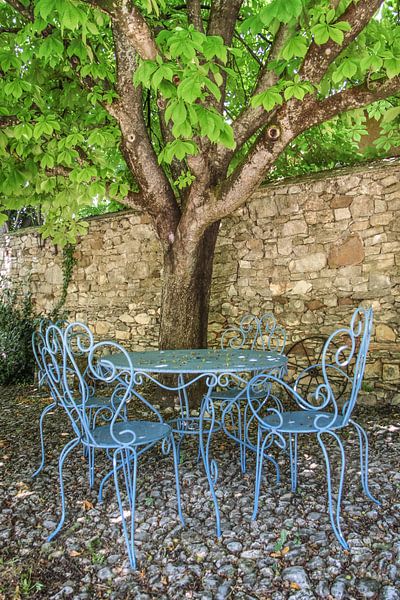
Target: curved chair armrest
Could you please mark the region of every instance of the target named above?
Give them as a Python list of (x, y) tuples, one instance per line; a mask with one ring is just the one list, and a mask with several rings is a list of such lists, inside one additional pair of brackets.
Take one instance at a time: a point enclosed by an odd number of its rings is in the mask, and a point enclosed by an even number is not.
[[(256, 382), (258, 386), (262, 378), (263, 384), (271, 384), (269, 389), (266, 388), (265, 400), (276, 397), (276, 393), (272, 394), (272, 383), (282, 388), (288, 395), (292, 397), (301, 410), (308, 410), (316, 412), (321, 411), (327, 407), (330, 402), (334, 411), (337, 415), (337, 408), (332, 391), (325, 383), (318, 385), (314, 393), (315, 399), (320, 402), (316, 405), (311, 403), (305, 398), (292, 386), (280, 378), (273, 375), (264, 374), (266, 375), (258, 376), (249, 382), (247, 390), (247, 399), (254, 414), (254, 408), (252, 404), (251, 393), (250, 389), (254, 384)], [(280, 397), (280, 403), (283, 407), (284, 403)]]
[(310, 374), (313, 370), (318, 369), (322, 370), (323, 368), (327, 369), (331, 369), (337, 372), (338, 374), (349, 382), (353, 379), (343, 370), (339, 367), (337, 365), (331, 364), (322, 365), (322, 362), (317, 364), (311, 365), (306, 368), (298, 375), (293, 383), (293, 388), (296, 389), (301, 380)]

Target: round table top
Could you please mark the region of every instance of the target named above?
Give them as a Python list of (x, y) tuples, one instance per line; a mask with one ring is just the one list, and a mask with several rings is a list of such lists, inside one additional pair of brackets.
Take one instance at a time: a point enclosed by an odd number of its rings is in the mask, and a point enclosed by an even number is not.
[[(151, 373), (222, 373), (268, 371), (285, 366), (287, 362), (287, 357), (274, 351), (268, 351), (240, 349), (186, 349), (184, 350), (168, 350), (133, 352), (128, 353), (135, 371), (141, 371)], [(117, 368), (123, 369), (127, 366), (127, 362), (123, 354), (119, 353), (112, 355), (103, 357)]]

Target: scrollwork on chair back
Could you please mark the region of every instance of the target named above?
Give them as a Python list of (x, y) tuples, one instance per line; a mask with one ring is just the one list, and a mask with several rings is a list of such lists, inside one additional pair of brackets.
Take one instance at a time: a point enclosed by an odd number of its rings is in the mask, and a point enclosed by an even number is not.
[(221, 337), (221, 348), (227, 348), (238, 349), (247, 348), (255, 350), (266, 350), (275, 351), (282, 353), (284, 349), (286, 341), (286, 333), (283, 327), (278, 324), (275, 317), (272, 313), (266, 313), (260, 317), (250, 314), (246, 314), (240, 321), (239, 325), (230, 327), (224, 331)]
[(38, 363), (42, 366), (44, 377), (49, 387), (50, 392), (55, 402), (61, 404), (64, 400), (63, 371), (63, 332), (57, 325), (51, 324), (47, 328), (44, 334), (41, 328), (36, 333), (36, 342), (35, 347), (38, 354)]
[(76, 432), (83, 436), (89, 442), (93, 443), (93, 440), (90, 429), (90, 415), (86, 405), (90, 395), (88, 386), (84, 375), (87, 370), (88, 360), (89, 353), (94, 344), (93, 334), (87, 326), (79, 322), (74, 322), (68, 324), (63, 333), (63, 349), (64, 353), (63, 370), (64, 400), (63, 405), (69, 416), (72, 424)]
[(351, 320), (349, 331), (349, 335), (352, 340), (352, 355), (347, 358), (349, 363), (354, 355), (355, 361), (352, 376), (352, 387), (350, 397), (348, 401), (343, 408), (343, 413), (346, 424), (350, 418), (356, 402), (361, 387), (366, 364), (367, 356), (372, 332), (373, 320), (373, 311), (372, 307), (367, 308), (359, 307), (354, 313)]
[[(321, 415), (316, 416), (314, 424), (318, 429), (325, 430), (330, 428), (334, 423), (339, 413), (339, 409), (335, 395), (335, 391), (330, 381), (331, 374), (336, 371), (340, 371), (346, 376), (346, 368), (354, 360), (353, 372), (350, 379), (351, 387), (350, 397), (342, 409), (345, 425), (350, 417), (360, 389), (365, 368), (366, 360), (372, 328), (373, 312), (372, 308), (359, 307), (354, 311), (348, 328), (341, 328), (332, 333), (327, 340), (322, 351), (321, 364), (323, 378), (324, 382), (318, 385), (313, 395), (314, 405), (302, 399), (303, 408), (318, 410), (327, 409), (330, 415), (329, 419)], [(335, 350), (332, 352), (332, 345)]]
[[(282, 404), (280, 399), (274, 394), (274, 381), (278, 381), (274, 375), (270, 374), (258, 374), (249, 381), (246, 388), (247, 404), (250, 409), (251, 414), (247, 421), (247, 428), (250, 428), (254, 422), (258, 424), (258, 427), (262, 430), (271, 432), (273, 434), (270, 440), (271, 444), (276, 442), (281, 448), (285, 448), (286, 444), (284, 437), (278, 431), (283, 422), (282, 413)], [(246, 431), (246, 437), (249, 437), (249, 431)]]

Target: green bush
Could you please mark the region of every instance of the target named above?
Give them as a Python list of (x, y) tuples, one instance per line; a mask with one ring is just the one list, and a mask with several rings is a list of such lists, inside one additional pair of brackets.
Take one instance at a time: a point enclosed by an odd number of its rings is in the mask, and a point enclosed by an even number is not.
[(9, 288), (4, 281), (0, 281), (1, 288), (0, 295), (0, 385), (13, 384), (29, 380), (33, 380), (35, 363), (31, 343), (32, 334), (35, 327), (36, 320), (33, 314), (31, 296), (29, 292), (24, 291), (19, 287)]

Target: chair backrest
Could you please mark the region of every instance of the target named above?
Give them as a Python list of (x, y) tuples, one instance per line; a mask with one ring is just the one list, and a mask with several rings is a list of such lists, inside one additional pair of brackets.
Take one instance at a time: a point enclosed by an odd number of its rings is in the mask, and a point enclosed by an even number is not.
[(264, 313), (261, 317), (251, 314), (247, 314), (243, 316), (238, 325), (227, 328), (222, 334), (221, 339), (221, 348), (231, 348), (236, 349), (247, 348), (255, 350), (267, 350), (282, 353), (285, 347), (286, 341), (286, 332), (284, 328), (277, 323), (275, 316), (271, 313)]
[[(298, 392), (304, 397), (309, 396), (310, 392), (314, 391), (318, 385), (324, 381), (323, 378), (321, 362), (322, 353), (327, 340), (327, 336), (316, 334), (298, 340), (292, 343), (290, 347), (285, 350), (285, 354), (288, 360), (287, 367), (287, 380), (291, 385), (295, 385)], [(346, 376), (342, 376), (342, 371), (332, 371), (330, 374), (330, 382), (335, 392), (336, 401), (347, 397), (347, 391), (349, 387), (353, 365), (349, 364), (345, 370)], [(330, 349), (333, 354), (338, 350), (339, 346), (332, 342)], [(330, 358), (328, 362), (332, 362), (332, 358)]]
[[(321, 354), (321, 363), (307, 368), (298, 377), (293, 387), (287, 382), (272, 374), (260, 374), (254, 377), (247, 385), (247, 399), (254, 418), (259, 422), (260, 426), (270, 430), (279, 430), (282, 423), (282, 407), (280, 401), (283, 390), (301, 409), (315, 412), (314, 425), (318, 430), (328, 430), (335, 425), (339, 412), (336, 389), (331, 383), (331, 378), (339, 373), (343, 377), (349, 379), (350, 394), (341, 411), (342, 415), (341, 426), (345, 426), (348, 422), (355, 405), (362, 382), (372, 327), (373, 313), (372, 308), (358, 307), (352, 315), (349, 327), (343, 327), (333, 332), (326, 341)], [(312, 392), (304, 396), (300, 384), (304, 376), (309, 374), (310, 369), (318, 368), (322, 376), (322, 381), (316, 381)], [(285, 410), (292, 410), (284, 399)], [(353, 370), (348, 372), (348, 365), (353, 362)]]
[(370, 339), (372, 330), (373, 314), (372, 308), (359, 307), (353, 313), (349, 327), (342, 327), (332, 333), (325, 342), (321, 355), (320, 363), (309, 367), (299, 374), (293, 387), (296, 392), (301, 394), (301, 382), (313, 370), (318, 370), (320, 374), (320, 382), (317, 382), (314, 388), (307, 398), (298, 396), (296, 400), (304, 409), (325, 409), (334, 414), (339, 414), (338, 401), (341, 395), (340, 389), (337, 385), (338, 378), (348, 381), (349, 394), (341, 410), (343, 417), (343, 425), (347, 424), (355, 405), (362, 382)]
[[(331, 391), (332, 396), (335, 397), (335, 393), (330, 383), (330, 373), (339, 370), (350, 378), (351, 391), (348, 399), (344, 405), (342, 411), (344, 418), (344, 424), (346, 424), (350, 418), (356, 402), (362, 383), (370, 340), (372, 331), (373, 317), (373, 311), (372, 307), (367, 308), (359, 307), (354, 311), (348, 328), (341, 328), (331, 334), (324, 347), (322, 354), (322, 367), (325, 384)], [(354, 362), (352, 374), (346, 373), (347, 367), (352, 362)], [(332, 345), (338, 348), (333, 354), (331, 350)], [(329, 358), (333, 355), (335, 362), (330, 362)]]
[(66, 321), (61, 321), (54, 322), (48, 318), (41, 319), (37, 328), (32, 335), (32, 348), (38, 371), (38, 384), (40, 388), (46, 381), (48, 385), (45, 366), (44, 366), (42, 353), (45, 343), (45, 336), (47, 328), (51, 325), (57, 325), (61, 329), (67, 325)]
[[(97, 425), (106, 422), (110, 422), (110, 433), (117, 446), (125, 446), (135, 442), (135, 433), (126, 432), (123, 443), (115, 428), (118, 422), (126, 419), (125, 410), (128, 401), (135, 399), (151, 411), (158, 421), (162, 421), (162, 417), (154, 407), (135, 391), (135, 372), (128, 352), (116, 342), (106, 341), (95, 343), (93, 335), (87, 326), (78, 322), (68, 324), (64, 330), (53, 324), (46, 329), (45, 342), (42, 354), (47, 377), (58, 400), (66, 410), (76, 435), (86, 442), (96, 447), (97, 443), (93, 435), (93, 428)], [(86, 379), (87, 374), (106, 388), (107, 402), (96, 406), (88, 405), (91, 395)], [(118, 369), (110, 360), (110, 356), (117, 352), (120, 357)]]

